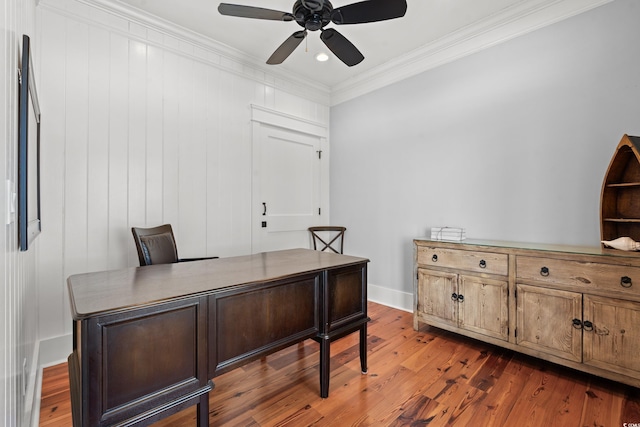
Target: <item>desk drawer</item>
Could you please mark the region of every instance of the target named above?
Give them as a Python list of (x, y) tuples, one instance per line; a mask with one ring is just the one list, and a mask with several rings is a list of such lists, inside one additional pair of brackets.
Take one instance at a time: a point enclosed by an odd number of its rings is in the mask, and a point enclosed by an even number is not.
[(607, 264), (537, 257), (517, 256), (516, 261), (516, 276), (518, 280), (526, 280), (562, 286), (580, 287), (586, 290), (594, 290), (615, 291), (636, 294), (640, 294), (640, 268)]
[(453, 249), (426, 247), (418, 247), (417, 259), (418, 263), (425, 266), (442, 267), (489, 274), (501, 275), (506, 276), (508, 273), (508, 255), (489, 252), (471, 251)]

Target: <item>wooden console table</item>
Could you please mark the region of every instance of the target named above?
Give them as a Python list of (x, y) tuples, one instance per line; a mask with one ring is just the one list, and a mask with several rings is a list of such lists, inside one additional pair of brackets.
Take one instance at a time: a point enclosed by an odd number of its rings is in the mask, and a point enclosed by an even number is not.
[(198, 426), (208, 426), (208, 396), (213, 387), (212, 378), (265, 355), (310, 338), (320, 342), (320, 395), (328, 397), (331, 341), (356, 331), (360, 332), (360, 356), (362, 372), (366, 372), (367, 278), (367, 259), (304, 249), (296, 249), (245, 256), (175, 264), (158, 265), (69, 276), (68, 283), (73, 321), (73, 352), (69, 357), (73, 417), (75, 426), (147, 425), (192, 405), (198, 405)]

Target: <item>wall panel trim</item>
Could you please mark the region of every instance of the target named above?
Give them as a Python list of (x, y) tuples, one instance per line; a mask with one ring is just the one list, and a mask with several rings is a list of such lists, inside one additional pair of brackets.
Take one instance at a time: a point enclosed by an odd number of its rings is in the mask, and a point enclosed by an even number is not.
[(253, 104), (251, 106), (251, 120), (257, 122), (288, 129), (324, 138), (327, 138), (328, 128), (323, 124), (304, 119)]

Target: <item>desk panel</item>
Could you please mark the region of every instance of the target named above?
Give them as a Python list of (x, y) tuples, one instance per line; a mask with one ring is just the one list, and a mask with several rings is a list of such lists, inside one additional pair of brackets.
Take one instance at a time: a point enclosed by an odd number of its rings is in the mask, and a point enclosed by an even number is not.
[(367, 319), (367, 299), (366, 264), (362, 264), (328, 271), (326, 282), (326, 324), (323, 333), (328, 334), (347, 325), (351, 325), (356, 321)]
[(231, 291), (216, 293), (209, 296), (209, 331), (210, 377), (214, 377), (243, 364), (267, 354), (272, 353), (290, 345), (317, 336), (319, 329), (318, 302), (320, 298), (320, 274), (312, 274), (293, 279), (258, 285), (242, 287)]
[(131, 312), (97, 317), (80, 326), (80, 333), (90, 345), (85, 351), (90, 357), (81, 358), (83, 387), (92, 398), (83, 414), (84, 425), (96, 426), (111, 425), (131, 419), (154, 408), (171, 405), (177, 398), (198, 392), (207, 393), (210, 389), (206, 367), (206, 330), (207, 309), (206, 298), (200, 297), (162, 304)]

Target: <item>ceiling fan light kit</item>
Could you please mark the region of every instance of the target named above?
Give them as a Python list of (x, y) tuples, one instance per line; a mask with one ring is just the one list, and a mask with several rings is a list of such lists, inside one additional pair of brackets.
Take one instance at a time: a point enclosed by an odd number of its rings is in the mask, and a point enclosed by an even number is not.
[(280, 64), (290, 55), (307, 36), (307, 31), (321, 31), (320, 38), (327, 47), (344, 63), (348, 66), (353, 66), (361, 62), (365, 58), (362, 54), (349, 40), (336, 30), (332, 28), (324, 29), (328, 24), (333, 23), (337, 25), (367, 23), (395, 19), (405, 15), (407, 7), (406, 0), (367, 0), (347, 5), (334, 9), (329, 0), (296, 0), (291, 13), (250, 6), (222, 3), (218, 6), (218, 11), (223, 15), (266, 20), (295, 21), (305, 30), (296, 31), (280, 45), (267, 61), (267, 64)]

